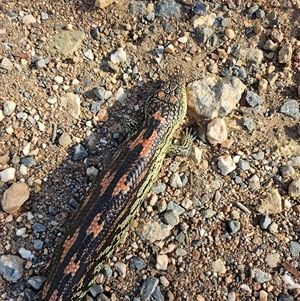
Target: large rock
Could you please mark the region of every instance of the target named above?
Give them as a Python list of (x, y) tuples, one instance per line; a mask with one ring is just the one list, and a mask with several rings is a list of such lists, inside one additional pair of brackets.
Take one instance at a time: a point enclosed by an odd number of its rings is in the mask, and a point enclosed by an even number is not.
[(220, 78), (212, 76), (188, 84), (187, 89), (189, 102), (189, 106), (194, 113), (196, 120), (201, 116), (205, 116), (211, 119), (218, 117), (223, 117), (230, 113), (234, 109), (241, 98), (241, 96), (244, 91), (246, 87), (239, 79), (235, 77), (227, 78)]
[(24, 269), (23, 270), (23, 265), (24, 261), (19, 257), (14, 255), (2, 255), (0, 258), (0, 273), (3, 277), (5, 279), (8, 281), (16, 282), (22, 277)]
[(66, 57), (70, 57), (80, 46), (82, 41), (85, 37), (85, 33), (81, 31), (69, 30), (71, 31), (63, 31), (56, 34), (50, 42), (49, 42), (47, 46), (47, 50), (52, 53), (59, 54), (60, 54)]
[(282, 211), (282, 199), (280, 194), (278, 190), (276, 189), (271, 189), (267, 191), (265, 196), (266, 197), (261, 200), (261, 204), (257, 206), (257, 211), (262, 214), (267, 215), (279, 213)]
[(1, 204), (4, 211), (10, 214), (13, 214), (18, 211), (24, 202), (29, 198), (30, 194), (28, 187), (25, 183), (19, 182), (13, 184), (4, 192), (3, 197)]

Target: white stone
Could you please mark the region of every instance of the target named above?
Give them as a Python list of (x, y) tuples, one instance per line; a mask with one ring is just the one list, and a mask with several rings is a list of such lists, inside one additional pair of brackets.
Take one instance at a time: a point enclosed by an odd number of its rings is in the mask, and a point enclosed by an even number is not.
[(55, 82), (59, 84), (62, 84), (63, 82), (63, 77), (61, 76), (55, 76), (54, 79)]
[(35, 256), (31, 253), (31, 251), (26, 249), (22, 247), (22, 249), (21, 247), (18, 251), (22, 258), (25, 259), (31, 259)]
[(98, 175), (99, 171), (96, 167), (92, 166), (88, 168), (87, 169), (87, 176), (94, 178), (95, 177)]
[(158, 254), (156, 257), (156, 268), (160, 270), (167, 270), (168, 262), (168, 256), (164, 254)]
[(213, 145), (221, 144), (221, 143), (227, 139), (227, 134), (228, 136), (226, 124), (223, 118), (217, 118), (208, 124), (207, 129), (207, 138), (209, 142)]
[(25, 146), (23, 147), (22, 151), (25, 156), (29, 156), (28, 155), (30, 151), (31, 142), (30, 144), (30, 142), (27, 142)]
[(45, 127), (44, 123), (40, 122), (38, 122), (39, 131), (44, 132), (45, 128)]
[(16, 231), (16, 235), (19, 236), (21, 236), (26, 233), (26, 228), (24, 227), (22, 228), (21, 228)]
[(76, 79), (76, 78), (72, 80), (71, 84), (75, 86), (76, 85), (78, 85), (80, 83), (78, 79)]
[(22, 20), (24, 24), (28, 25), (26, 24), (36, 23), (36, 18), (30, 14), (29, 14), (25, 16), (24, 16)]
[(183, 43), (187, 43), (188, 39), (188, 37), (187, 36), (183, 36), (183, 37), (178, 38), (178, 42)]
[(0, 122), (4, 120), (4, 118), (5, 118), (2, 110), (0, 110)]
[(13, 68), (13, 62), (11, 62), (8, 58), (4, 57), (1, 62), (0, 65), (0, 67), (9, 71), (11, 71)]
[(22, 164), (21, 163), (19, 170), (22, 175), (27, 175), (28, 171), (28, 169), (26, 165)]
[(1, 182), (7, 182), (13, 180), (15, 176), (16, 169), (12, 167), (10, 167), (6, 169), (2, 171), (1, 170), (0, 176)]
[(12, 126), (8, 126), (5, 130), (7, 134), (11, 135), (14, 131), (14, 130)]
[(84, 52), (84, 56), (89, 59), (92, 60), (94, 60), (94, 55), (91, 49), (88, 49), (88, 50)]
[(122, 48), (118, 48), (113, 54), (112, 53), (110, 58), (113, 63), (117, 64), (119, 63), (126, 62), (127, 58), (127, 54), (126, 53)]
[(222, 260), (220, 259), (218, 259), (212, 263), (212, 268), (213, 272), (218, 272), (216, 273), (224, 274), (226, 271), (226, 267)]
[(294, 282), (293, 278), (286, 273), (286, 274), (282, 276), (282, 279), (284, 283), (288, 285), (288, 289), (292, 290), (295, 289), (300, 289), (300, 284)]
[(229, 174), (232, 171), (236, 169), (236, 165), (234, 161), (233, 160), (230, 155), (223, 155), (225, 156), (220, 156), (218, 159), (218, 166), (221, 171), (222, 174), (225, 175)]
[(170, 283), (165, 276), (161, 276), (160, 279), (161, 284), (165, 287), (168, 287)]
[(175, 48), (173, 44), (170, 44), (166, 46), (165, 51), (167, 53), (174, 54), (175, 52)]
[(53, 104), (57, 103), (57, 98), (48, 98), (47, 101), (49, 104)]
[(9, 116), (14, 112), (16, 107), (16, 103), (12, 101), (5, 101), (3, 104), (3, 113), (5, 116)]
[(121, 103), (123, 103), (127, 96), (127, 95), (123, 88), (121, 87), (117, 90), (116, 95), (116, 100), (120, 102)]

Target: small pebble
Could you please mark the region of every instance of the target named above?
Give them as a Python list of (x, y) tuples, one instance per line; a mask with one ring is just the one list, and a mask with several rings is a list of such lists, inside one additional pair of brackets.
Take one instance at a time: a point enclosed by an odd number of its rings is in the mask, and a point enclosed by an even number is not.
[(228, 225), (231, 233), (234, 234), (238, 232), (240, 230), (241, 226), (239, 221), (237, 220), (233, 220), (229, 221)]

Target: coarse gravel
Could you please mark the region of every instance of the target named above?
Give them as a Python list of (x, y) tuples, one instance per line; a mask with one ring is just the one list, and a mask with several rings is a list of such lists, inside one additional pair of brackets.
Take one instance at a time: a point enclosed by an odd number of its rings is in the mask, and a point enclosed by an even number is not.
[[(0, 181), (0, 301), (34, 300), (46, 280), (57, 247), (71, 214), (83, 199), (94, 178), (111, 159), (127, 136), (126, 121), (130, 118), (140, 119), (145, 101), (152, 91), (171, 76), (183, 72), (188, 82), (189, 112), (184, 124), (176, 133), (173, 142), (179, 144), (186, 127), (192, 128), (196, 136), (190, 157), (167, 156), (157, 179), (121, 244), (107, 262), (90, 291), (87, 300), (179, 300), (230, 300), (259, 300), (300, 301), (300, 181), (299, 110), (300, 88), (300, 4), (298, 0), (252, 1), (229, 0), (203, 1), (194, 0), (108, 1), (95, 1), (25, 1), (1, 1), (0, 6)], [(207, 124), (220, 117), (224, 137), (211, 143)], [(18, 195), (10, 192), (16, 184), (31, 192), (29, 198), (21, 202)], [(10, 212), (3, 201), (9, 192)]]

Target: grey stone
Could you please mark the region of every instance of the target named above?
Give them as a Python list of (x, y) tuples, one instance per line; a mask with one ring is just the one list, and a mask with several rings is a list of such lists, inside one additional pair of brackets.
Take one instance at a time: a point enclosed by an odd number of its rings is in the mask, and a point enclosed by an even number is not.
[(63, 132), (60, 137), (59, 140), (59, 145), (60, 145), (65, 148), (67, 148), (72, 142), (71, 136), (66, 132)]
[(293, 119), (298, 119), (299, 117), (300, 112), (299, 111), (299, 105), (297, 101), (295, 100), (289, 100), (284, 103), (279, 110), (279, 112), (290, 117), (295, 118)]
[(186, 250), (181, 248), (177, 248), (175, 252), (176, 256), (183, 256), (187, 255), (187, 251)]
[(291, 157), (289, 161), (288, 160), (288, 164), (289, 164), (296, 167), (300, 166), (300, 156), (294, 156), (296, 157)]
[(131, 15), (140, 16), (146, 13), (147, 11), (145, 3), (142, 1), (131, 1), (129, 5), (129, 11)]
[(259, 152), (252, 154), (251, 157), (255, 160), (263, 160), (264, 158), (265, 153), (263, 151), (259, 151)]
[(209, 76), (211, 77), (206, 77), (198, 81), (192, 82), (188, 84), (187, 88), (189, 95), (190, 104), (189, 106), (193, 112), (196, 118), (200, 118), (200, 116), (204, 116), (213, 119), (217, 117), (224, 117), (237, 107), (236, 106), (240, 100), (243, 93), (245, 89), (245, 85), (236, 77), (226, 78), (220, 78), (216, 76)]
[(152, 295), (153, 298), (157, 301), (163, 301), (165, 300), (164, 295), (163, 295), (159, 286), (156, 286), (156, 287)]
[(159, 17), (167, 18), (174, 17), (179, 17), (181, 14), (181, 5), (173, 0), (161, 0), (157, 5), (155, 11), (155, 15)]
[(6, 116), (10, 116), (15, 110), (16, 106), (15, 102), (11, 101), (4, 101), (3, 106), (3, 114)]
[(88, 153), (84, 147), (80, 144), (76, 144), (74, 147), (74, 149), (73, 160), (76, 161), (86, 158), (88, 155)]
[(102, 87), (99, 87), (94, 90), (94, 94), (97, 98), (101, 100), (105, 100), (109, 99), (112, 95), (112, 92), (107, 90), (106, 89)]
[(1, 62), (0, 64), (0, 68), (7, 70), (7, 71), (11, 71), (13, 68), (13, 62), (8, 59), (9, 58), (4, 57)]
[(195, 34), (196, 40), (200, 43), (205, 44), (208, 40), (210, 38), (213, 36), (214, 32), (210, 27), (203, 25), (204, 26), (200, 26), (195, 29)]
[(241, 169), (245, 171), (250, 170), (251, 167), (249, 162), (245, 160), (241, 159), (240, 159), (238, 163), (238, 164)]
[(292, 296), (285, 293), (280, 293), (278, 297), (278, 301), (295, 301), (295, 300)]
[(183, 214), (185, 211), (185, 209), (179, 205), (178, 205), (172, 201), (170, 201), (167, 206), (167, 209), (170, 210), (175, 210), (178, 214), (179, 215)]
[(83, 31), (67, 30), (69, 31), (64, 31), (57, 33), (49, 43), (48, 42), (47, 48), (50, 53), (60, 54), (66, 57), (70, 57), (80, 46), (82, 41), (85, 37), (85, 33)]
[(43, 225), (43, 224), (36, 222), (32, 225), (32, 229), (37, 232), (45, 232), (46, 230), (46, 226)]
[(184, 244), (185, 242), (185, 234), (182, 232), (181, 232), (176, 236), (176, 240), (181, 243)]
[(36, 160), (32, 157), (25, 157), (21, 159), (21, 164), (23, 164), (28, 167), (32, 167), (32, 166), (36, 165)]
[(179, 222), (179, 217), (178, 213), (174, 210), (168, 210), (164, 215), (164, 221), (168, 224), (172, 226), (176, 226)]
[(155, 194), (159, 194), (165, 191), (166, 189), (166, 184), (164, 183), (160, 183), (152, 186), (152, 190)]
[(147, 278), (144, 282), (141, 288), (140, 293), (142, 300), (145, 301), (149, 300), (154, 291), (157, 286), (159, 282), (159, 279), (154, 277), (147, 277)]
[(288, 178), (292, 177), (295, 173), (295, 168), (294, 170), (293, 166), (289, 165), (282, 165), (280, 168), (281, 176), (282, 174), (283, 178)]
[(289, 43), (285, 43), (279, 51), (278, 56), (278, 62), (284, 64), (282, 63), (287, 63), (291, 61), (292, 57), (293, 49), (292, 50), (292, 45)]
[(253, 129), (253, 123), (254, 123), (252, 119), (248, 117), (243, 117), (242, 120), (244, 126), (250, 131), (254, 130)]
[(92, 103), (91, 108), (92, 109), (90, 109), (92, 113), (97, 114), (100, 110), (101, 106), (101, 102), (97, 101), (97, 102)]
[(288, 188), (288, 193), (290, 197), (296, 198), (300, 196), (300, 178), (297, 178), (293, 180), (290, 184)]
[(265, 230), (268, 229), (268, 228), (272, 222), (272, 219), (268, 216), (262, 216), (259, 220), (259, 222), (261, 229)]
[(193, 4), (192, 9), (192, 11), (197, 14), (200, 15), (207, 15), (208, 5), (204, 3), (201, 1), (197, 1)]
[(186, 181), (184, 175), (182, 176), (180, 176), (178, 172), (174, 172), (171, 176), (169, 182), (171, 187), (176, 188), (180, 188), (184, 187), (187, 183), (187, 178)]
[(35, 61), (35, 66), (39, 69), (44, 68), (46, 66), (46, 62), (44, 58), (39, 58), (39, 59)]
[(248, 14), (252, 14), (256, 12), (259, 8), (260, 7), (256, 4), (254, 4), (254, 5), (250, 7), (247, 11)]
[(9, 281), (16, 282), (22, 277), (24, 269), (23, 268), (24, 260), (17, 256), (13, 255), (3, 255), (1, 256), (0, 257), (0, 273), (3, 277), (5, 280)]
[(252, 107), (258, 107), (263, 101), (261, 97), (257, 94), (251, 91), (247, 91), (246, 96), (246, 100), (248, 104)]
[(298, 258), (300, 255), (300, 243), (296, 241), (292, 241), (290, 242), (290, 246), (289, 248), (292, 256)]
[(272, 277), (271, 276), (270, 274), (262, 271), (263, 270), (257, 269), (255, 271), (255, 279), (257, 282), (262, 284), (263, 283), (270, 281)]
[(43, 247), (44, 242), (42, 240), (36, 239), (33, 241), (33, 246), (35, 250), (41, 250)]
[(104, 290), (102, 286), (103, 285), (99, 285), (95, 284), (91, 286), (89, 290), (89, 292), (93, 295), (91, 296), (95, 297), (100, 294), (104, 292)]
[(265, 11), (261, 9), (258, 9), (255, 13), (256, 18), (261, 19), (263, 19), (265, 16)]
[(233, 220), (229, 221), (228, 225), (231, 233), (233, 234), (237, 233), (240, 229), (241, 226), (239, 221), (237, 220)]
[(30, 278), (29, 277), (28, 283), (36, 290), (40, 290), (44, 282), (46, 281), (47, 277), (43, 276), (34, 276)]
[(44, 12), (41, 12), (41, 19), (43, 20), (47, 20), (49, 17), (48, 13)]
[(103, 275), (107, 278), (111, 278), (113, 274), (113, 272), (109, 265), (105, 264), (104, 265), (102, 271)]
[(134, 257), (130, 259), (130, 267), (137, 270), (141, 270), (145, 268), (147, 267), (145, 266), (147, 266), (145, 262), (142, 258), (138, 257)]
[(202, 210), (201, 213), (202, 218), (207, 219), (213, 217), (216, 213), (216, 211), (209, 209), (204, 209), (206, 210)]

